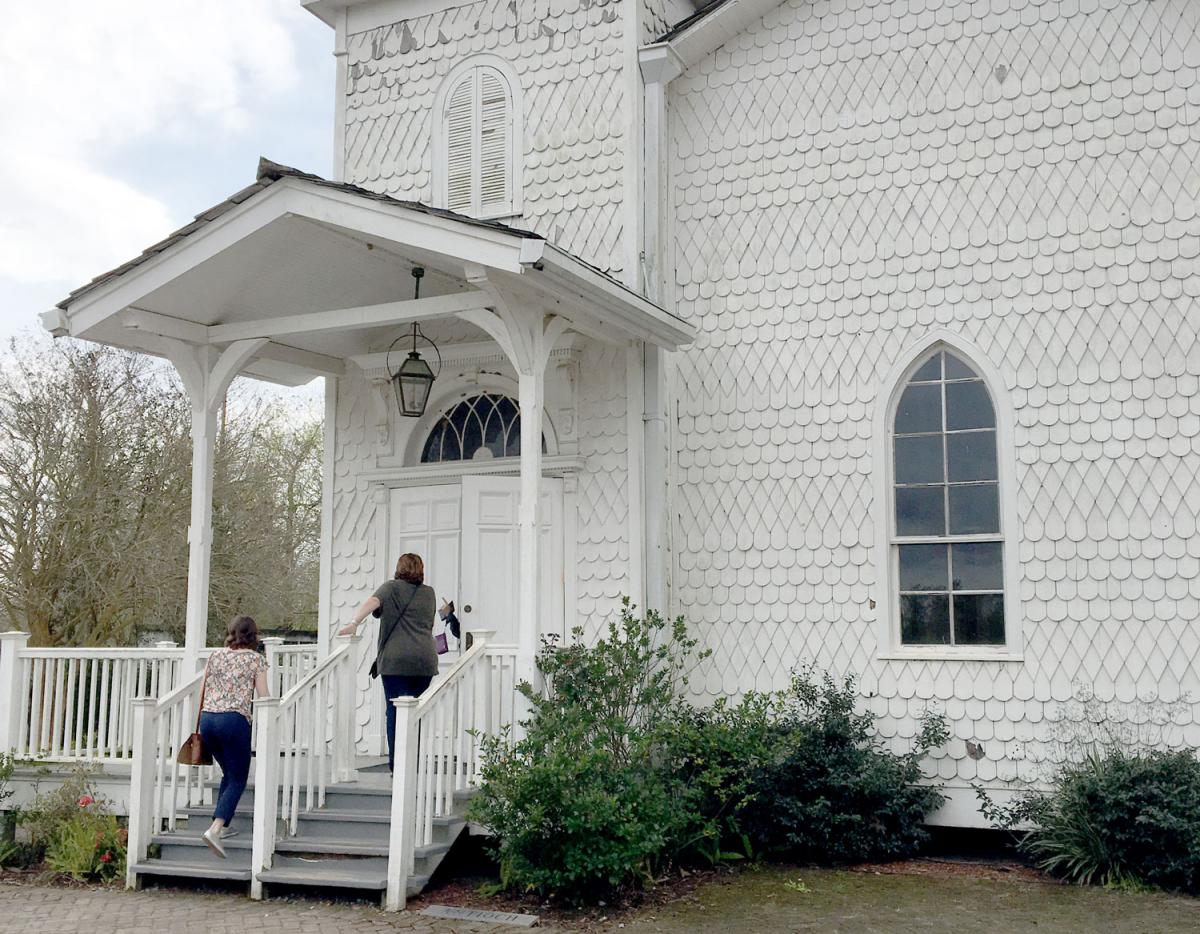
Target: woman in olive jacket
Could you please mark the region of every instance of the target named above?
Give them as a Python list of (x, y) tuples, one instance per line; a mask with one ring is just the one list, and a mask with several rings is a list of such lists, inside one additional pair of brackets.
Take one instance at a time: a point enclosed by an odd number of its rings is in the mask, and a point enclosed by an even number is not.
[[(433, 635), (436, 601), (433, 589), (424, 584), (424, 566), (420, 556), (408, 552), (399, 558), (394, 579), (386, 582), (357, 609), (353, 621), (338, 631), (341, 636), (354, 635), (365, 618), (372, 614), (380, 619), (378, 651), (376, 664), (385, 696), (389, 766), (390, 771), (394, 769), (394, 753), (396, 716), (393, 700), (398, 697), (419, 697), (429, 686), (438, 669), (437, 652)], [(440, 614), (452, 630), (457, 629), (457, 621), (452, 611), (452, 604), (443, 603)]]

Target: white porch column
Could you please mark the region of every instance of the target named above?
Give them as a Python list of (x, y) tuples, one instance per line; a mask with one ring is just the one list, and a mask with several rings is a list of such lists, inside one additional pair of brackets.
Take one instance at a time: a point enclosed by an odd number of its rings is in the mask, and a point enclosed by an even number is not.
[(196, 345), (162, 337), (158, 342), (159, 349), (173, 363), (188, 393), (192, 412), (192, 479), (189, 542), (188, 586), (186, 603), (183, 672), (192, 672), (198, 668), (199, 652), (206, 644), (212, 540), (212, 504), (217, 413), (224, 401), (229, 385), (241, 369), (268, 340), (264, 339), (239, 340), (220, 350), (210, 345)]
[(467, 269), (467, 279), (494, 299), (494, 310), (470, 310), (460, 313), (461, 317), (486, 331), (498, 342), (518, 373), (518, 401), (521, 415), (520, 496), (518, 512), (519, 560), (517, 677), (532, 682), (541, 620), (540, 492), (542, 469), (542, 431), (544, 416), (545, 371), (551, 352), (569, 325), (567, 318), (527, 304), (508, 303), (499, 288), (489, 280), (485, 270), (476, 267)]
[(540, 484), (542, 472), (542, 434), (544, 399), (544, 365), (519, 375), (519, 404), (521, 416), (520, 495), (518, 518), (519, 551), (518, 624), (520, 654), (518, 658), (519, 676), (532, 682), (534, 655), (537, 649), (541, 604)]

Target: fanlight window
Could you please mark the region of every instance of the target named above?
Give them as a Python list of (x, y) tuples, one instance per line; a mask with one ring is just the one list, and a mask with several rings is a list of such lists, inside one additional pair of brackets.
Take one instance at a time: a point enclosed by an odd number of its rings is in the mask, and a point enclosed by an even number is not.
[(1005, 643), (1003, 565), (995, 409), (984, 381), (965, 361), (942, 349), (921, 364), (905, 386), (893, 418), (894, 532), (891, 545), (893, 570), (897, 581), (901, 643), (916, 645), (1000, 645)]
[[(432, 463), (487, 459), (519, 456), (521, 451), (521, 423), (518, 405), (512, 398), (498, 394), (481, 394), (464, 399), (444, 414), (434, 426), (427, 439), (421, 457), (421, 463)], [(543, 438), (542, 449), (547, 449)]]

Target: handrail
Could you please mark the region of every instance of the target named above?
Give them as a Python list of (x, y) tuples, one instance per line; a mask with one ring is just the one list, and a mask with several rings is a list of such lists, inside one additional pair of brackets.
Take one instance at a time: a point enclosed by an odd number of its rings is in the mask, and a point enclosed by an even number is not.
[(294, 704), (298, 696), (306, 690), (317, 680), (350, 649), (350, 644), (345, 644), (337, 648), (290, 689), (278, 699), (281, 708)]
[(359, 637), (352, 637), (319, 662), (280, 697), (259, 698), (254, 705), (256, 738), (254, 815), (253, 819), (251, 897), (257, 899), (263, 897), (259, 873), (272, 867), (280, 821), (285, 822), (287, 835), (296, 834), (303, 795), (305, 812), (324, 805), (327, 785), (334, 781), (349, 781), (353, 772), (353, 740), (348, 725), (354, 705), (355, 658)]
[(199, 703), (203, 673), (198, 672), (160, 699), (141, 697), (132, 701), (133, 727), (127, 870), (127, 887), (136, 885), (136, 874), (132, 867), (146, 857), (151, 838), (162, 829), (175, 830), (179, 806), (187, 806), (201, 802), (205, 782), (211, 775), (211, 767), (192, 768), (175, 763), (178, 749), (195, 728), (196, 707)]
[(443, 693), (450, 689), (458, 677), (460, 672), (474, 662), (477, 657), (484, 654), (487, 647), (485, 642), (477, 641), (447, 671), (442, 679), (419, 697), (417, 701), (418, 718), (422, 712), (435, 704)]
[(414, 871), (417, 849), (432, 842), (435, 820), (452, 815), (456, 797), (478, 783), (481, 733), (490, 732), (493, 712), (493, 686), (489, 642), (492, 631), (473, 631), (471, 648), (452, 666), (436, 687), (419, 698), (397, 698), (393, 702), (396, 709), (395, 766), (393, 775), (388, 870), (385, 906), (390, 911), (404, 908), (408, 882)]

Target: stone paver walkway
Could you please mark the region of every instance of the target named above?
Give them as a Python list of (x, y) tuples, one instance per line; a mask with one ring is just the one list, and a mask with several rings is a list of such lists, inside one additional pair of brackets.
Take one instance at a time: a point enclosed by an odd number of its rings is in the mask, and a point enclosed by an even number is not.
[(371, 907), (315, 902), (273, 900), (257, 902), (233, 895), (160, 889), (138, 892), (104, 889), (44, 887), (29, 885), (1, 885), (0, 890), (0, 932), (28, 934), (254, 934), (382, 934), (393, 931), (420, 934), (473, 934), (511, 932), (517, 928), (430, 919), (413, 912), (386, 914)]

